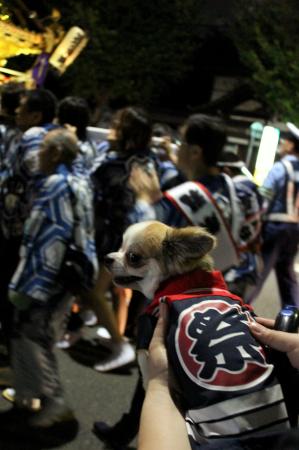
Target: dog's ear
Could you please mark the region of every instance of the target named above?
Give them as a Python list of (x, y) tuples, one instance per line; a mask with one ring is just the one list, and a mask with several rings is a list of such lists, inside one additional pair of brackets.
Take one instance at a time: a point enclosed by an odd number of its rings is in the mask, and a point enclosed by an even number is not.
[(200, 259), (213, 249), (216, 243), (216, 238), (209, 233), (205, 229), (193, 226), (179, 229), (173, 229), (169, 230), (162, 244), (163, 246), (163, 256), (169, 261), (174, 260), (182, 262), (187, 259)]

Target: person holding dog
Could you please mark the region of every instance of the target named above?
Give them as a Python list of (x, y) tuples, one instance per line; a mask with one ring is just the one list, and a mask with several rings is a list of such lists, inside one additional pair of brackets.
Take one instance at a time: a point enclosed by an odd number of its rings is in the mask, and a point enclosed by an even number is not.
[[(149, 380), (141, 415), (138, 445), (138, 450), (153, 450), (159, 447), (160, 450), (183, 450), (191, 449), (189, 442), (184, 418), (175, 404), (171, 392), (171, 387), (169, 383), (173, 376), (170, 370), (165, 343), (168, 318), (167, 303), (161, 302), (159, 307), (160, 315), (149, 348), (148, 365)], [(299, 369), (299, 338), (298, 334), (274, 330), (274, 320), (258, 317), (255, 321), (247, 323), (252, 333), (261, 343), (286, 354), (292, 366)], [(288, 432), (262, 437), (257, 440), (246, 441), (242, 443), (236, 440), (231, 440), (225, 443), (209, 444), (200, 447), (204, 450), (251, 450), (270, 447), (274, 450), (282, 450), (299, 447), (299, 437), (298, 430), (293, 430)]]
[[(148, 366), (149, 379), (141, 415), (138, 445), (138, 450), (151, 450), (156, 449), (165, 450), (170, 449), (187, 450), (191, 449), (189, 442), (184, 419), (175, 404), (170, 394), (169, 381), (169, 366), (166, 348), (164, 342), (166, 331), (168, 316), (168, 311), (166, 303), (160, 303), (159, 312), (159, 317), (149, 349)], [(168, 430), (172, 430), (171, 434)]]

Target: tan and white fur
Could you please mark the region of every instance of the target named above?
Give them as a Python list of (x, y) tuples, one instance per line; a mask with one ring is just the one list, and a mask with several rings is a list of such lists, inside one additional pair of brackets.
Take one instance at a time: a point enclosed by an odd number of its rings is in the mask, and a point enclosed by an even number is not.
[(213, 265), (212, 258), (207, 254), (215, 247), (216, 239), (203, 228), (193, 226), (176, 229), (156, 221), (149, 221), (131, 225), (124, 234), (122, 246), (118, 252), (109, 253), (105, 258), (105, 264), (111, 273), (115, 284), (121, 286), (140, 291), (148, 298), (152, 299), (161, 282), (169, 278), (201, 268), (206, 271), (213, 271)]

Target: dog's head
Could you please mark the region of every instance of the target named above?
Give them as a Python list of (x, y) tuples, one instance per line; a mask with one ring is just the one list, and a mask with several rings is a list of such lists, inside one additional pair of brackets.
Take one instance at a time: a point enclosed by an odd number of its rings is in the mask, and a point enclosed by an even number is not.
[(214, 247), (216, 239), (203, 228), (193, 226), (184, 228), (176, 229), (155, 221), (136, 224), (129, 227), (124, 234), (122, 246), (119, 251), (105, 255), (105, 265), (112, 274), (114, 283), (118, 285), (141, 291), (147, 298), (152, 298), (160, 283), (164, 280), (173, 276), (189, 272), (197, 268), (201, 268), (207, 271), (211, 271), (213, 267), (212, 260), (207, 254)]

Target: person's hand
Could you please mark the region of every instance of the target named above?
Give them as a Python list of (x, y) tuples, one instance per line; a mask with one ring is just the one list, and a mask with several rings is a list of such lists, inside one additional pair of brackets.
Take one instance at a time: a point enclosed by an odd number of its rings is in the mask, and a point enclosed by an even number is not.
[(77, 135), (77, 127), (67, 123), (63, 124), (64, 125), (62, 126), (66, 129), (75, 137), (76, 141), (78, 140)]
[(148, 365), (148, 375), (149, 381), (155, 380), (164, 385), (168, 385), (169, 368), (166, 348), (165, 345), (165, 334), (167, 325), (168, 315), (168, 307), (166, 303), (160, 303), (159, 318), (157, 323), (155, 329), (149, 348)]
[(168, 314), (168, 308), (166, 303), (160, 303), (160, 312), (158, 321), (150, 344), (148, 364), (150, 377), (148, 387), (142, 409), (138, 439), (138, 450), (151, 450), (159, 448), (161, 450), (191, 450), (184, 416), (180, 412), (173, 400), (168, 383), (168, 376), (169, 368), (166, 348), (164, 343)]
[(162, 157), (160, 154), (160, 159), (165, 161), (169, 160), (170, 161), (175, 165), (177, 165), (177, 156), (174, 152), (173, 148), (175, 145), (176, 144), (172, 144), (171, 139), (169, 136), (164, 136), (159, 143), (159, 148), (163, 150), (164, 151), (164, 155)]
[(138, 200), (142, 200), (150, 204), (154, 203), (162, 198), (162, 194), (158, 177), (157, 173), (153, 166), (150, 170), (146, 169), (139, 164), (136, 163), (132, 165), (129, 181), (129, 184), (135, 193)]
[(295, 368), (299, 369), (299, 335), (297, 334), (274, 330), (272, 329), (274, 325), (274, 320), (258, 317), (256, 319), (257, 322), (249, 322), (248, 325), (250, 330), (256, 339), (262, 343), (276, 350), (286, 353), (292, 366)]

